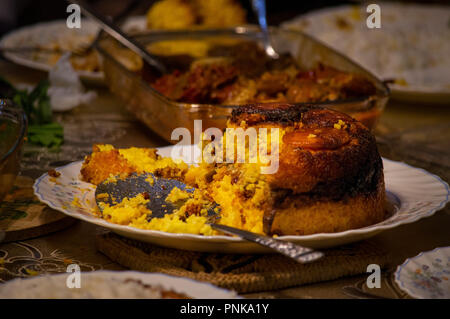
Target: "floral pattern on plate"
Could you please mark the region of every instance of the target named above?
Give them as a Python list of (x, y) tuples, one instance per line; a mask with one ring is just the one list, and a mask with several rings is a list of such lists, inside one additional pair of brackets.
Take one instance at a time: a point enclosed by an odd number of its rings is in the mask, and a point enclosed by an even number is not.
[(450, 299), (450, 246), (437, 248), (431, 251), (423, 252), (416, 256), (408, 259), (401, 265), (397, 269), (395, 276), (395, 280), (399, 287), (414, 298), (437, 299)]

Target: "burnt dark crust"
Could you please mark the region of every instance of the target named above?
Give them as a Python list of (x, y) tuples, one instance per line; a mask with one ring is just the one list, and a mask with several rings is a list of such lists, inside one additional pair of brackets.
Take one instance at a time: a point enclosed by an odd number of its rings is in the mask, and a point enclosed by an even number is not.
[(363, 168), (353, 176), (338, 179), (327, 182), (323, 182), (319, 183), (310, 191), (302, 193), (295, 193), (289, 189), (278, 188), (271, 191), (274, 198), (275, 207), (283, 207), (293, 199), (303, 199), (306, 203), (307, 201), (320, 202), (331, 202), (345, 201), (346, 199), (359, 196), (370, 195), (377, 191), (379, 185), (383, 178), (382, 164), (381, 160), (369, 169), (367, 168)]
[[(267, 234), (272, 234), (283, 235), (284, 233), (273, 232), (272, 227), (274, 220), (279, 212), (288, 209), (313, 206), (319, 203), (324, 202), (336, 203), (336, 205), (346, 205), (351, 198), (360, 197), (365, 198), (370, 201), (381, 191), (384, 192), (384, 178), (382, 170), (377, 170), (370, 178), (370, 180), (367, 185), (363, 185), (363, 183), (357, 183), (346, 188), (345, 186), (337, 190), (338, 186), (331, 191), (321, 186), (310, 192), (299, 194), (293, 194), (292, 190), (284, 189), (280, 189), (272, 190), (272, 194), (274, 206), (263, 214), (263, 231)], [(340, 184), (340, 182), (336, 182), (336, 186)]]
[(281, 125), (291, 125), (301, 120), (304, 113), (314, 109), (320, 110), (324, 108), (315, 106), (289, 104), (271, 103), (263, 103), (261, 104), (252, 104), (238, 107), (232, 111), (230, 122), (238, 126), (243, 120), (249, 125), (253, 125), (265, 123), (275, 123)]

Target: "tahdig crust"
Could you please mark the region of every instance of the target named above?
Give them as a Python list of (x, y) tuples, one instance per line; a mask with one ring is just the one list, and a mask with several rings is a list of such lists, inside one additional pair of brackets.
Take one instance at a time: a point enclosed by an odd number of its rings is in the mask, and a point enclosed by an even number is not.
[[(178, 179), (201, 190), (186, 209), (187, 218), (198, 218), (197, 223), (191, 224), (179, 219), (174, 225), (178, 232), (191, 231), (192, 225), (200, 225), (201, 231), (196, 228), (195, 232), (204, 233), (201, 213), (204, 201), (217, 203), (221, 208), (221, 222), (227, 225), (269, 235), (302, 235), (338, 232), (364, 227), (386, 219), (384, 180), (382, 162), (373, 136), (365, 126), (345, 114), (315, 106), (283, 104), (257, 104), (235, 108), (228, 123), (229, 128), (280, 128), (279, 168), (274, 174), (260, 174), (260, 164), (214, 163), (188, 167), (186, 163), (176, 163), (171, 159), (158, 156), (155, 149), (130, 148), (126, 149), (116, 149), (111, 145), (94, 145), (92, 154), (86, 157), (81, 170), (83, 180), (95, 184), (112, 175), (126, 176), (132, 172), (152, 172), (158, 176)], [(129, 225), (142, 228), (156, 227), (133, 217), (134, 211)]]
[(273, 208), (264, 215), (264, 231), (269, 234), (286, 235), (306, 235), (316, 233), (338, 232), (367, 226), (382, 221), (385, 217), (385, 193), (382, 161), (377, 149), (375, 138), (366, 127), (349, 116), (339, 112), (314, 106), (301, 106), (286, 104), (261, 104), (240, 107), (234, 110), (228, 124), (229, 127), (277, 127), (284, 131), (279, 153), (279, 168), (276, 173), (266, 175), (271, 188), (274, 201)]

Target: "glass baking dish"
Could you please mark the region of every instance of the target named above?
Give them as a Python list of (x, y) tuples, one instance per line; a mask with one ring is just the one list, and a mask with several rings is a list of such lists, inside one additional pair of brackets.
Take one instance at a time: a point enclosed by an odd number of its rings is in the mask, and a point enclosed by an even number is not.
[[(235, 106), (211, 104), (197, 104), (177, 102), (167, 98), (154, 89), (145, 81), (140, 73), (128, 70), (123, 64), (113, 57), (111, 43), (116, 41), (110, 38), (99, 44), (98, 48), (101, 58), (106, 82), (112, 92), (123, 100), (129, 110), (152, 130), (171, 143), (177, 143), (171, 139), (171, 132), (178, 127), (188, 128), (193, 135), (194, 129), (194, 120), (202, 120), (202, 128), (215, 127), (222, 129), (226, 127), (227, 118)], [(290, 53), (296, 60), (299, 66), (305, 68), (314, 68), (319, 62), (334, 67), (340, 70), (362, 74), (372, 81), (378, 91), (375, 95), (357, 99), (336, 101), (316, 104), (346, 113), (361, 121), (369, 128), (373, 129), (387, 102), (389, 95), (389, 90), (386, 85), (369, 72), (357, 64), (318, 41), (298, 31), (294, 31), (277, 28), (270, 28), (271, 36), (274, 48), (281, 53)], [(134, 35), (135, 39), (146, 46), (162, 41), (210, 40), (233, 41), (240, 39), (261, 42), (261, 33), (255, 28), (251, 26), (231, 29), (211, 30), (179, 31), (150, 32)]]

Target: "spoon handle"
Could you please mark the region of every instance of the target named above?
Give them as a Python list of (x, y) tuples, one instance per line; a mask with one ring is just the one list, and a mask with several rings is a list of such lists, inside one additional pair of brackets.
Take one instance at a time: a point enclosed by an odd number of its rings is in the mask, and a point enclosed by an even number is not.
[(273, 58), (277, 58), (279, 57), (272, 46), (270, 40), (266, 16), (266, 7), (265, 0), (252, 0), (252, 4), (253, 10), (257, 15), (258, 18), (258, 22), (264, 37), (263, 42), (264, 40), (264, 47), (266, 52), (269, 56)]
[(260, 27), (264, 30), (262, 31), (267, 32), (268, 27), (266, 17), (266, 9), (265, 0), (252, 0), (252, 5), (253, 9), (257, 15), (258, 20)]
[(282, 254), (295, 260), (300, 263), (307, 263), (315, 261), (323, 257), (325, 255), (321, 252), (315, 251), (309, 248), (300, 246), (290, 242), (275, 239), (270, 237), (259, 235), (254, 233), (231, 227), (219, 224), (210, 224), (211, 227), (225, 233), (235, 235), (247, 240), (269, 248), (274, 250)]

